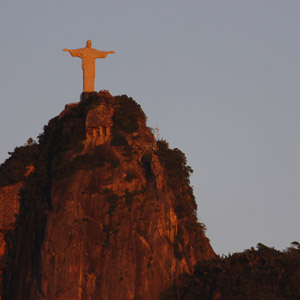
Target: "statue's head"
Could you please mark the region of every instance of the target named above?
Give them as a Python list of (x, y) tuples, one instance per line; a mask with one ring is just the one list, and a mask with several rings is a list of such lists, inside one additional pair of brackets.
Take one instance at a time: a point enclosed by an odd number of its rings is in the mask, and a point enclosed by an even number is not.
[(87, 40), (86, 45), (87, 48), (91, 48), (92, 42), (91, 40)]

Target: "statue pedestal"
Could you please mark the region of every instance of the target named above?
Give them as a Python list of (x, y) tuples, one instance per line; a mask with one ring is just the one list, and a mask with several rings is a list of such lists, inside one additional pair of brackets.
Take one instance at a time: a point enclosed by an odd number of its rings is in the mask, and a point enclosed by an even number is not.
[(80, 98), (80, 102), (84, 101), (90, 97), (91, 95), (95, 95), (98, 93), (95, 91), (91, 92), (82, 92)]

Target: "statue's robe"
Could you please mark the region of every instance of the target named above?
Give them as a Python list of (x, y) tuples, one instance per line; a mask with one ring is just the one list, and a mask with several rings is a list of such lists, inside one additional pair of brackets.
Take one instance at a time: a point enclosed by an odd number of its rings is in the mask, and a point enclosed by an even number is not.
[(69, 50), (69, 53), (74, 57), (78, 57), (82, 59), (83, 79), (83, 91), (86, 92), (92, 92), (94, 91), (95, 71), (95, 60), (98, 58), (106, 58), (106, 57), (108, 53), (106, 51), (102, 51), (95, 49), (86, 47), (84, 48)]

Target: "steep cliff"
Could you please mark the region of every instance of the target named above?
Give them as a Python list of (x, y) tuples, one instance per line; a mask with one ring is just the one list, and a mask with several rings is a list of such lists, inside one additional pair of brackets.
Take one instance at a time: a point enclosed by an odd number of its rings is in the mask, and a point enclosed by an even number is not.
[(204, 233), (204, 224), (198, 223), (195, 213), (196, 205), (189, 179), (191, 168), (187, 166), (184, 154), (177, 149), (170, 149), (165, 141), (156, 141), (145, 123), (146, 117), (138, 104), (126, 96), (113, 97), (107, 92), (93, 93), (81, 102), (68, 105), (59, 116), (51, 120), (39, 137), (39, 144), (32, 143), (17, 149), (0, 168), (0, 211), (1, 215), (0, 242), (1, 267), (5, 272), (2, 282), (3, 299), (27, 300), (54, 299), (60, 300), (115, 299), (158, 299), (161, 293), (182, 273), (192, 273), (197, 260), (213, 259), (215, 255)]

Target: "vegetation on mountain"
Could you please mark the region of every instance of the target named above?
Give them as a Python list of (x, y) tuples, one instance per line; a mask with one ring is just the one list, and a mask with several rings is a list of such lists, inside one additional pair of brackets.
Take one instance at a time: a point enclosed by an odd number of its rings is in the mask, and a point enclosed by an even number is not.
[(169, 300), (173, 299), (188, 300), (215, 300), (219, 299), (226, 300), (258, 300), (262, 299), (283, 300), (291, 299), (295, 300), (299, 299), (300, 293), (300, 250), (299, 243), (294, 242), (294, 244), (283, 252), (268, 247), (262, 244), (257, 244), (257, 251), (253, 248), (246, 250), (242, 253), (237, 253), (210, 261), (199, 261), (193, 275), (183, 275), (161, 298), (161, 300)]
[(190, 175), (193, 171), (191, 167), (187, 165), (186, 157), (185, 154), (178, 149), (170, 149), (168, 143), (163, 140), (157, 141), (157, 151), (155, 152), (158, 157), (160, 162), (164, 169), (166, 177), (166, 182), (173, 195), (173, 200), (174, 210), (179, 221), (177, 233), (174, 240), (174, 254), (177, 259), (180, 260), (185, 256), (185, 252), (188, 246), (183, 237), (183, 228), (185, 228), (193, 237), (199, 246), (200, 247), (205, 244), (204, 240), (208, 239), (204, 235), (206, 228), (203, 223), (197, 221), (196, 211), (197, 207), (192, 187), (190, 185)]
[(157, 155), (166, 172), (167, 178), (167, 183), (173, 192), (175, 200), (175, 211), (178, 218), (183, 218), (184, 216), (188, 216), (196, 213), (197, 206), (193, 192), (193, 191), (189, 184), (190, 182), (189, 178), (191, 173), (193, 172), (192, 168), (186, 164), (186, 158), (184, 154), (178, 148), (170, 149), (168, 144), (165, 140), (161, 140), (157, 142), (158, 149), (156, 152)]
[(21, 181), (25, 180), (26, 169), (29, 165), (33, 165), (38, 154), (39, 146), (35, 143), (28, 145), (28, 144), (20, 147), (16, 147), (13, 153), (8, 152), (11, 156), (0, 166), (0, 187), (14, 184)]
[[(104, 97), (98, 97), (92, 94), (91, 96), (78, 104), (69, 108), (61, 118), (57, 117), (50, 120), (48, 125), (44, 126), (43, 133), (39, 135), (37, 144), (31, 138), (24, 146), (15, 148), (14, 152), (8, 154), (12, 155), (0, 167), (0, 186), (10, 185), (25, 180), (26, 166), (33, 165), (39, 169), (43, 169), (42, 174), (46, 169), (51, 173), (57, 171), (61, 172), (61, 161), (62, 157), (67, 151), (72, 150), (76, 153), (82, 152), (83, 148), (82, 142), (85, 138), (85, 116), (89, 110), (104, 102), (109, 100)], [(140, 106), (131, 98), (123, 95), (115, 97), (115, 104), (116, 106), (113, 117), (114, 124), (111, 145), (116, 146), (127, 146), (128, 143), (124, 134), (132, 133), (138, 130), (140, 121), (145, 121), (146, 117)], [(101, 154), (98, 160), (96, 154), (92, 157), (87, 155), (76, 158), (68, 165), (69, 171), (67, 172), (65, 167), (63, 172), (70, 173), (82, 168), (92, 168), (94, 162), (97, 166), (101, 166)], [(51, 165), (37, 167), (38, 163), (43, 163), (44, 160), (51, 161)], [(126, 148), (125, 153), (128, 157), (130, 151)], [(117, 165), (116, 157), (111, 165)]]
[(124, 146), (128, 145), (128, 142), (126, 138), (121, 132), (117, 131), (113, 131), (112, 139), (110, 143), (113, 146)]
[(114, 110), (113, 119), (114, 125), (113, 129), (117, 132), (122, 131), (125, 133), (133, 133), (138, 131), (139, 127), (139, 122), (146, 122), (146, 117), (144, 113), (139, 104), (138, 104), (130, 97), (128, 97), (125, 95), (115, 97), (116, 101), (116, 109)]

